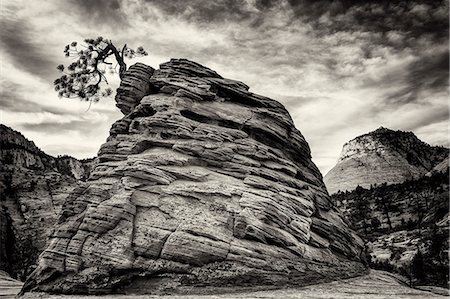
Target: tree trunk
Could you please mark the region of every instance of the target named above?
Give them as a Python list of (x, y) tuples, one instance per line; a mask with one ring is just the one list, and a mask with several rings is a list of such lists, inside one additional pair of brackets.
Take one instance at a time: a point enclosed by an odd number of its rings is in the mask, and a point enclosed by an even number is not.
[(392, 231), (393, 230), (391, 222), (389, 215), (388, 207), (384, 201), (383, 204), (383, 208), (386, 215), (387, 221), (390, 231)]

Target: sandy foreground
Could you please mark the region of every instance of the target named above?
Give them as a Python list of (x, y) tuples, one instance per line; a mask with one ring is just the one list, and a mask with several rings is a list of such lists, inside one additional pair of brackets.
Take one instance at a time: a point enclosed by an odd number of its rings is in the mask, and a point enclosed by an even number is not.
[[(272, 298), (301, 299), (339, 299), (343, 298), (366, 299), (372, 299), (393, 298), (398, 299), (415, 298), (419, 299), (438, 298), (444, 298), (449, 296), (440, 295), (427, 291), (410, 288), (396, 279), (389, 273), (381, 271), (372, 270), (369, 274), (360, 277), (304, 287), (287, 289), (235, 293), (212, 295), (164, 295), (160, 296), (154, 295), (116, 295), (94, 296), (72, 295), (50, 295), (43, 293), (30, 293), (26, 294), (21, 298), (28, 299), (46, 298), (57, 299), (102, 299), (106, 298), (121, 299), (129, 299), (133, 298), (142, 299), (158, 298), (177, 299), (212, 298), (210, 299), (245, 298)], [(0, 299), (15, 298), (21, 287), (21, 283), (4, 277), (0, 279)], [(434, 289), (437, 291), (445, 294), (445, 289)]]

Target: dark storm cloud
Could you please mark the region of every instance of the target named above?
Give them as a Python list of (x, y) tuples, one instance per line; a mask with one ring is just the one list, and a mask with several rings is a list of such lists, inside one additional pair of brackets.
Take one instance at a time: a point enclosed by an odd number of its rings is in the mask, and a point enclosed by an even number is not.
[(166, 14), (179, 17), (182, 17), (190, 21), (199, 22), (206, 22), (239, 21), (248, 19), (252, 14), (245, 0), (220, 0), (216, 1), (200, 0), (187, 1), (183, 0), (174, 0), (170, 1), (162, 0), (145, 0), (146, 4), (154, 5), (160, 9)]
[(122, 6), (124, 2), (117, 0), (71, 0), (70, 2), (71, 6), (79, 10), (79, 17), (83, 19), (86, 23), (100, 25), (107, 24), (117, 29), (117, 25), (124, 26), (128, 26), (127, 16), (125, 14)]
[(320, 27), (321, 22), (320, 17), (327, 15), (332, 22), (326, 26), (322, 26), (322, 29), (327, 29), (328, 32), (341, 31), (367, 31), (378, 32), (399, 31), (406, 32), (414, 36), (428, 33), (442, 37), (446, 36), (446, 31), (448, 31), (448, 1), (442, 1), (421, 0), (411, 1), (374, 0), (370, 1), (346, 0), (322, 0), (316, 1), (308, 0), (288, 0), (296, 17), (302, 17), (314, 24)]
[(211, 23), (216, 22), (231, 21), (235, 22), (253, 20), (251, 24), (256, 27), (260, 26), (267, 12), (274, 10), (284, 10), (288, 13), (290, 22), (301, 20), (309, 24), (322, 35), (342, 31), (364, 31), (382, 33), (393, 31), (403, 32), (410, 37), (415, 37), (425, 34), (429, 34), (438, 39), (446, 38), (448, 30), (448, 1), (444, 0), (440, 1), (424, 0), (409, 1), (375, 0), (370, 1), (348, 0), (257, 0), (252, 2), (243, 0), (221, 0), (217, 1), (201, 0), (188, 1), (182, 0), (145, 0), (147, 4), (155, 5), (165, 13), (173, 16), (182, 17), (190, 21)]
[(54, 77), (54, 73), (53, 68), (54, 62), (45, 51), (45, 45), (42, 44), (36, 36), (32, 29), (25, 20), (12, 18), (11, 16), (5, 16), (0, 21), (0, 44), (2, 48), (12, 60), (14, 65), (34, 75), (47, 79)]
[[(339, 56), (331, 56), (326, 59), (321, 59), (320, 54), (326, 53), (336, 47), (350, 48), (358, 44), (363, 55), (359, 58), (355, 57), (351, 64), (362, 72), (366, 68), (365, 61), (381, 55), (379, 51), (381, 46), (394, 53), (407, 50), (417, 57), (423, 56), (424, 43), (431, 48), (448, 42), (448, 1), (432, 1), (426, 0), (404, 1), (381, 0), (374, 1), (338, 0), (258, 0), (254, 1), (234, 0), (211, 1), (205, 0), (183, 1), (145, 0), (146, 4), (157, 6), (166, 14), (199, 24), (214, 25), (221, 22), (230, 23), (246, 22), (243, 26), (253, 26), (253, 35), (231, 34), (228, 39), (232, 48), (253, 51), (255, 55), (263, 58), (270, 57), (267, 63), (278, 69), (283, 66), (302, 68), (306, 62), (316, 58), (316, 62), (328, 69), (327, 75), (338, 81), (356, 76), (356, 72), (349, 72), (342, 68), (343, 62)], [(300, 27), (309, 28), (308, 33), (315, 41), (335, 39), (328, 49), (316, 48), (317, 54), (311, 55), (299, 52), (302, 48), (296, 43), (279, 43), (275, 41), (278, 34), (292, 31), (291, 37), (295, 37), (295, 30)], [(413, 73), (408, 80), (413, 84), (419, 83), (411, 98), (416, 100), (418, 91), (440, 84), (445, 76), (437, 63), (428, 68), (430, 81), (422, 82), (429, 78), (415, 78), (415, 70), (421, 66), (410, 66)], [(283, 22), (277, 24), (272, 21), (275, 12), (283, 12)], [(410, 92), (403, 89), (397, 92), (401, 93)], [(343, 39), (342, 32), (347, 34)], [(440, 78), (433, 81), (436, 76)]]
[(416, 86), (416, 88), (421, 88), (432, 89), (440, 91), (448, 87), (449, 69), (449, 53), (447, 48), (446, 50), (422, 57), (413, 63), (408, 67), (406, 71), (408, 75), (407, 77), (410, 84)]
[(404, 69), (394, 72), (388, 76), (386, 76), (382, 82), (374, 83), (378, 84), (382, 83), (386, 85), (393, 84), (401, 86), (397, 91), (388, 95), (385, 99), (386, 105), (396, 105), (396, 106), (408, 103), (427, 102), (427, 97), (423, 97), (420, 93), (425, 92), (431, 93), (446, 92), (448, 88), (449, 76), (449, 54), (448, 49), (421, 57), (420, 57), (410, 64)]

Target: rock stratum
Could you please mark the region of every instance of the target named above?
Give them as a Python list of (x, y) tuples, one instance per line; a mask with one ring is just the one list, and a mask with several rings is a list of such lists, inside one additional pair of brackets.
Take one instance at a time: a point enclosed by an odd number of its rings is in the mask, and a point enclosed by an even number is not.
[(395, 131), (382, 127), (374, 131), (360, 136), (344, 144), (342, 151), (337, 163), (324, 177), (324, 181), (330, 194), (340, 191), (349, 191), (354, 189), (358, 186), (366, 188), (372, 185), (378, 185), (384, 183), (401, 183), (407, 180), (416, 179), (433, 170), (433, 168), (447, 158), (448, 160), (449, 150), (445, 147), (431, 146), (420, 140), (411, 132)]
[(363, 242), (347, 225), (331, 202), (319, 171), (312, 161), (308, 144), (294, 125), (286, 109), (277, 101), (249, 92), (249, 87), (240, 82), (223, 78), (214, 71), (188, 60), (174, 59), (155, 70), (143, 64), (131, 65), (117, 91), (116, 104), (125, 115), (111, 127), (109, 139), (99, 150), (98, 161), (85, 186), (76, 188), (65, 201), (47, 248), (40, 257), (39, 265), (27, 281), (23, 290), (62, 293), (102, 294), (107, 293), (216, 292), (230, 287), (271, 288), (289, 285), (303, 285), (359, 275), (367, 271), (362, 262)]
[(0, 124), (0, 269), (5, 271), (15, 278), (23, 280), (28, 276), (35, 267), (37, 258), (46, 246), (47, 237), (49, 236), (63, 202), (70, 192), (89, 175), (91, 160), (81, 161), (69, 156), (53, 157), (40, 150), (33, 142), (28, 140), (20, 133), (6, 126)]

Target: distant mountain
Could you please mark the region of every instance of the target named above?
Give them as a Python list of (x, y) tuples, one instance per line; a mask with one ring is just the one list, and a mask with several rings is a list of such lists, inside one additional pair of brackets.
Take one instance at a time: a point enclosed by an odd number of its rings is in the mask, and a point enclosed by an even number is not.
[(366, 242), (367, 258), (371, 267), (398, 272), (411, 278), (411, 283), (448, 287), (448, 247), (449, 185), (448, 148), (431, 146), (420, 140), (411, 132), (395, 131), (383, 127), (372, 132), (359, 136), (345, 144), (336, 166), (325, 175), (324, 181), (335, 205), (343, 213), (350, 224)]
[(367, 188), (372, 185), (399, 183), (412, 179), (418, 178), (429, 172), (436, 166), (448, 157), (449, 152), (447, 148), (436, 146), (431, 146), (417, 138), (412, 132), (396, 131), (382, 127), (372, 132), (359, 136), (343, 145), (342, 151), (337, 163), (324, 177), (324, 181), (330, 194), (340, 191), (352, 190), (359, 186)]
[(34, 142), (27, 139), (19, 132), (0, 123), (0, 160), (3, 165), (10, 165), (16, 168), (21, 168), (37, 170), (44, 170), (48, 171), (52, 170), (60, 172), (75, 178), (76, 179), (85, 179), (89, 175), (90, 165), (93, 159), (89, 159), (79, 160), (70, 156), (66, 155), (55, 157), (49, 155), (44, 152), (35, 145)]
[(448, 157), (434, 167), (433, 168), (433, 169), (425, 175), (430, 176), (435, 173), (443, 173), (449, 170), (449, 157)]
[(45, 246), (50, 231), (57, 218), (62, 203), (70, 192), (74, 190), (82, 181), (88, 177), (93, 161), (92, 159), (80, 161), (70, 156), (53, 157), (40, 150), (33, 142), (27, 139), (19, 132), (0, 124), (0, 269), (8, 272), (15, 278), (24, 279), (33, 268), (36, 258)]

